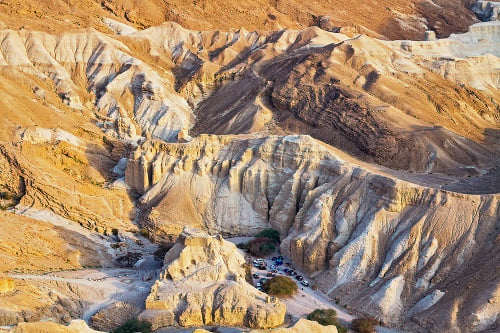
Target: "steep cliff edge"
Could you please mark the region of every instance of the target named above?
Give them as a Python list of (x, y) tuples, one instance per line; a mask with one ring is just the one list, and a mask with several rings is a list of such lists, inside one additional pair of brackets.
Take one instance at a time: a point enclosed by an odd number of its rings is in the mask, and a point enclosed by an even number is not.
[(146, 301), (146, 311), (141, 314), (140, 318), (150, 321), (155, 329), (159, 327), (176, 325), (185, 326), (207, 326), (211, 325), (234, 326), (257, 328), (267, 328), (279, 326), (284, 322), (286, 307), (282, 302), (259, 291), (245, 281), (246, 273), (246, 262), (234, 244), (225, 241), (220, 237), (212, 237), (198, 231), (188, 229), (184, 229), (177, 243), (166, 255), (164, 261), (164, 270), (159, 280), (155, 282)]
[[(143, 205), (142, 223), (161, 239), (175, 239), (185, 224), (228, 235), (251, 235), (270, 227), (279, 230), (282, 238), (281, 251), (302, 268), (315, 276), (321, 287), (342, 304), (375, 315), (392, 324), (410, 323), (414, 319), (424, 328), (449, 329), (463, 326), (474, 332), (494, 325), (500, 305), (497, 300), (498, 278), (493, 263), (498, 260), (499, 194), (473, 195), (447, 191), (438, 188), (457, 181), (453, 178), (443, 179), (433, 187), (419, 185), (427, 182), (425, 175), (407, 174), (397, 178), (390, 174), (390, 170), (373, 168), (306, 136), (269, 137), (248, 139), (210, 136), (203, 135), (186, 144), (169, 144), (158, 141), (147, 141), (135, 152), (128, 165), (125, 179), (129, 185), (145, 193), (140, 200)], [(434, 317), (442, 316), (439, 322)]]

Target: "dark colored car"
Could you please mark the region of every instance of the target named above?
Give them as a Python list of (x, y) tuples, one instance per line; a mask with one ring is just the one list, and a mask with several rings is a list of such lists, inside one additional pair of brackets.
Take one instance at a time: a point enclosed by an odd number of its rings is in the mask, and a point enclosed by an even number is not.
[(288, 275), (292, 276), (296, 275), (296, 272), (293, 270), (289, 270), (288, 273)]
[(279, 258), (276, 257), (272, 257), (272, 260), (275, 261)]
[(304, 278), (300, 275), (298, 275), (295, 277), (298, 281), (302, 281), (303, 279)]
[(259, 275), (256, 273), (254, 273), (253, 276), (253, 278), (257, 278), (255, 279), (259, 278)]

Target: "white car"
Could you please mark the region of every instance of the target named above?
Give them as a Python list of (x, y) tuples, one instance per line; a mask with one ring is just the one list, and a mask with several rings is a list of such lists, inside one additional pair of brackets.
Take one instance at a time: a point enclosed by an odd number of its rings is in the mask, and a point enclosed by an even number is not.
[(307, 287), (308, 285), (309, 287), (309, 282), (306, 280), (305, 280), (301, 281), (301, 283), (302, 285)]

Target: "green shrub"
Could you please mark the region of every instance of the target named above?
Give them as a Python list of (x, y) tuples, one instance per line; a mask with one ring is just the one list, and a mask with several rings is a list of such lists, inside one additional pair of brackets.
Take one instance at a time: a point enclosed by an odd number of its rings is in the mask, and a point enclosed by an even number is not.
[(298, 290), (297, 284), (293, 280), (288, 277), (282, 276), (276, 276), (267, 281), (263, 285), (263, 290), (268, 294), (272, 296), (283, 297), (291, 296)]
[(333, 325), (337, 324), (338, 323), (336, 311), (333, 309), (316, 309), (306, 317), (308, 320), (315, 321), (324, 326)]
[(279, 242), (280, 240), (280, 235), (278, 231), (273, 229), (265, 229), (257, 234), (256, 237), (265, 237), (270, 239), (276, 242)]
[(247, 247), (248, 245), (248, 251), (255, 256), (261, 257), (262, 256), (272, 253), (275, 249), (274, 241), (266, 237), (260, 237), (252, 240), (248, 242)]
[(338, 333), (347, 333), (347, 328), (342, 325), (338, 322), (336, 311), (333, 309), (316, 309), (306, 317), (308, 320), (315, 321), (324, 326), (335, 325), (337, 328)]
[(137, 319), (131, 319), (119, 327), (112, 331), (112, 333), (133, 333), (137, 332), (146, 333), (151, 333), (152, 331), (152, 327), (151, 323), (145, 321), (141, 321)]
[(260, 246), (260, 250), (263, 255), (266, 255), (271, 253), (275, 251), (276, 248), (274, 244), (272, 243), (266, 243), (268, 244), (263, 244)]
[(352, 327), (356, 332), (363, 333), (374, 333), (375, 331), (375, 325), (379, 325), (379, 321), (376, 319), (372, 317), (360, 317), (362, 318), (357, 318), (352, 321)]

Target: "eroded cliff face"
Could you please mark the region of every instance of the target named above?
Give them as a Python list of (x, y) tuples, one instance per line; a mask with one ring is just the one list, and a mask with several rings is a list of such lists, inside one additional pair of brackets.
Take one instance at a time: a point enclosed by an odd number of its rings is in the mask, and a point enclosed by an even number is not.
[(166, 255), (164, 261), (164, 269), (159, 280), (155, 282), (146, 301), (146, 311), (139, 317), (151, 322), (154, 330), (159, 327), (176, 325), (185, 326), (208, 326), (212, 325), (249, 327), (254, 328), (266, 328), (275, 327), (283, 324), (286, 311), (286, 307), (282, 302), (259, 291), (246, 282), (246, 262), (235, 245), (222, 239), (222, 237), (213, 237), (196, 230), (185, 228), (178, 241)]
[[(202, 227), (212, 233), (231, 235), (252, 235), (265, 228), (279, 229), (282, 240), (281, 251), (302, 268), (313, 275), (324, 290), (347, 306), (378, 316), (392, 325), (415, 319), (423, 327), (435, 329), (461, 329), (476, 331), (495, 325), (499, 304), (497, 300), (498, 278), (492, 264), (498, 258), (499, 198), (497, 194), (472, 195), (419, 185), (426, 180), (422, 175), (406, 174), (404, 180), (394, 177), (388, 170), (372, 168), (334, 150), (307, 136), (273, 136), (262, 138), (232, 138), (203, 135), (186, 144), (169, 144), (158, 141), (147, 141), (135, 152), (127, 168), (127, 183), (145, 193), (140, 200), (146, 213), (142, 223), (160, 238), (175, 239), (184, 224)], [(437, 313), (443, 317), (440, 322), (435, 321)], [(135, 178), (138, 169), (144, 178)], [(450, 301), (458, 307), (453, 310)], [(464, 286), (470, 287), (463, 293)]]

